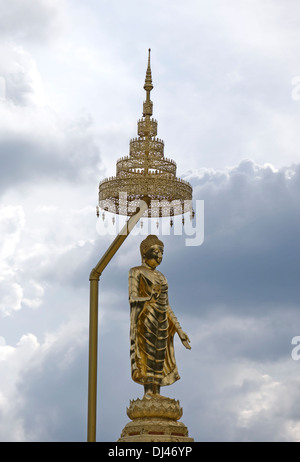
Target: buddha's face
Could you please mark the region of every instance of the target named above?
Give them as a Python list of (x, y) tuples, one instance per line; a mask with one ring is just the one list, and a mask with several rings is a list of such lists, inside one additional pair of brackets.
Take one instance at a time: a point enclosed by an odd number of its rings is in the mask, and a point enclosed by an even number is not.
[(154, 245), (153, 244), (146, 254), (144, 259), (146, 264), (152, 268), (153, 269), (154, 269), (161, 263), (163, 256), (163, 247), (158, 245)]

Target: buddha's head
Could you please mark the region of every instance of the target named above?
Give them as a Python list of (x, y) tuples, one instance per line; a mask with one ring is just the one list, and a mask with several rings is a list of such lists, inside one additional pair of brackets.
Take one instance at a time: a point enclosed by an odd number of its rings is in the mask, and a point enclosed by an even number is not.
[(148, 235), (146, 239), (141, 242), (140, 246), (140, 250), (143, 264), (145, 263), (154, 270), (161, 262), (163, 257), (164, 243), (161, 241), (154, 235)]

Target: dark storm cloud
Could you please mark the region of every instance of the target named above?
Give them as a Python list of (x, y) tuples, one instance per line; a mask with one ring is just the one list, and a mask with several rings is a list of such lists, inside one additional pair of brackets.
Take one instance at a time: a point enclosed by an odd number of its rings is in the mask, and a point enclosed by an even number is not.
[[(300, 165), (275, 170), (268, 166), (259, 166), (251, 161), (243, 161), (237, 167), (222, 171), (207, 171), (189, 180), (194, 184), (195, 198), (204, 200), (205, 206), (204, 219), (205, 235), (203, 244), (195, 247), (185, 247), (186, 236), (160, 236), (165, 244), (165, 254), (160, 269), (167, 277), (170, 287), (170, 297), (185, 313), (198, 315), (209, 314), (212, 308), (247, 316), (255, 314), (261, 317), (284, 307), (286, 312), (298, 308), (300, 292), (298, 281), (300, 254), (299, 238), (300, 224), (299, 211), (300, 195)], [(71, 274), (66, 275), (70, 284), (81, 284), (115, 236), (98, 237), (93, 243), (88, 243), (83, 247), (74, 247), (59, 255), (45, 271), (50, 271), (51, 278), (58, 279), (63, 276), (60, 271), (55, 272), (55, 267), (64, 268), (64, 261), (74, 261)], [(127, 274), (129, 266), (139, 264), (140, 258), (138, 247), (144, 236), (138, 235), (129, 237), (103, 274), (105, 281), (104, 290), (111, 291), (115, 286), (122, 292), (127, 301)]]
[[(90, 130), (89, 123), (86, 127), (86, 121), (80, 120), (65, 125), (57, 119), (48, 118), (48, 114), (37, 109), (36, 113), (28, 112), (24, 109), (24, 117), (32, 117), (32, 124), (28, 120), (28, 125), (22, 128), (18, 134), (12, 132), (14, 128), (10, 127), (10, 133), (0, 134), (0, 157), (1, 169), (0, 174), (2, 191), (9, 187), (24, 186), (33, 182), (62, 180), (73, 181), (82, 180), (87, 181), (89, 177), (98, 180), (99, 174), (100, 153), (93, 134)], [(44, 122), (49, 121), (49, 129), (42, 122), (39, 126), (39, 115)], [(16, 118), (16, 123), (21, 119)]]
[[(263, 304), (268, 310), (283, 305), (287, 307), (298, 305), (300, 293), (298, 281), (300, 248), (299, 243), (300, 219), (299, 215), (300, 191), (300, 165), (283, 168), (276, 171), (269, 166), (257, 166), (251, 161), (243, 161), (238, 167), (221, 172), (205, 172), (198, 178), (194, 177), (190, 179), (194, 185), (195, 199), (203, 199), (205, 204), (205, 238), (202, 246), (183, 249), (185, 253), (173, 252), (166, 258), (166, 264), (172, 280), (176, 281), (176, 260), (179, 259), (184, 267), (186, 290), (193, 295), (190, 310), (196, 312), (200, 306), (202, 311), (218, 305), (230, 306), (234, 310), (260, 310)], [(185, 297), (185, 290), (179, 296), (182, 303)]]
[[(199, 426), (200, 441), (267, 442), (279, 442), (290, 441), (293, 434), (297, 435), (297, 422), (299, 418), (299, 410), (297, 405), (293, 408), (295, 394), (299, 393), (299, 381), (287, 379), (284, 384), (273, 381), (270, 376), (257, 374), (252, 370), (248, 378), (235, 385), (219, 386), (217, 394), (215, 384), (205, 382), (204, 391), (204, 398), (196, 403), (196, 414), (201, 416)], [(235, 369), (230, 366), (227, 368), (232, 371)], [(243, 369), (242, 363), (239, 368)]]
[(22, 417), (26, 431), (26, 441), (46, 441), (50, 442), (61, 441), (84, 441), (86, 428), (87, 356), (88, 358), (86, 333), (79, 329), (74, 338), (74, 332), (70, 335), (66, 330), (64, 339), (54, 342), (51, 349), (44, 348), (40, 355), (20, 378), (19, 385), (19, 393), (23, 395), (25, 405), (21, 406), (18, 411)]
[(10, 3), (2, 2), (0, 9), (0, 27), (3, 38), (0, 47), (1, 60), (0, 67), (0, 76), (3, 87), (0, 102), (0, 116), (1, 120), (0, 137), (0, 193), (9, 187), (13, 188), (18, 184), (22, 189), (26, 185), (41, 181), (65, 180), (74, 181), (91, 178), (98, 182), (100, 157), (92, 120), (89, 115), (80, 115), (66, 121), (56, 110), (46, 105), (44, 83), (33, 54), (24, 47), (24, 41), (20, 44), (20, 39), (29, 38), (40, 44), (46, 39), (55, 40), (57, 29), (61, 26), (60, 21), (64, 7), (63, 2), (14, 0)]

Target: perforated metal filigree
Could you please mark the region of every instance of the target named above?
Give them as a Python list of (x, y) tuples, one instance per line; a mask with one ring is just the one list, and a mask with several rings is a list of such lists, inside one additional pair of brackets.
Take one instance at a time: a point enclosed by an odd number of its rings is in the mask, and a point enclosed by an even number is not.
[(144, 88), (146, 92), (146, 100), (143, 104), (143, 117), (137, 122), (137, 129), (138, 137), (131, 140), (129, 147), (129, 155), (118, 159), (116, 166), (116, 176), (107, 178), (100, 182), (99, 189), (99, 206), (104, 210), (118, 214), (130, 216), (134, 214), (141, 200), (147, 200), (149, 206), (145, 216), (151, 217), (170, 216), (181, 214), (192, 210), (192, 187), (188, 182), (176, 177), (176, 163), (172, 160), (164, 157), (164, 142), (157, 137), (157, 121), (152, 118), (153, 104), (150, 98), (150, 93), (153, 88), (150, 61), (150, 51), (149, 49), (148, 64)]

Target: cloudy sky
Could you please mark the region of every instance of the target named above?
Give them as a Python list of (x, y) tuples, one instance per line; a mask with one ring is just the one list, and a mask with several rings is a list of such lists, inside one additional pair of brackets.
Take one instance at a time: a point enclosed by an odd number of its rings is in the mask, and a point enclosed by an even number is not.
[[(300, 361), (292, 357), (292, 339), (300, 334), (299, 291), (300, 121), (300, 6), (298, 0), (184, 0), (86, 0), (0, 0), (0, 231), (0, 441), (86, 441), (89, 301), (89, 273), (114, 237), (100, 234), (95, 210), (99, 180), (114, 174), (116, 159), (128, 154), (129, 140), (136, 135), (136, 121), (141, 117), (148, 47), (152, 50), (154, 116), (158, 121), (158, 136), (165, 141), (165, 155), (177, 162), (179, 176), (192, 182), (195, 200), (204, 200), (204, 242), (199, 246), (186, 246), (186, 235), (160, 235), (165, 244), (165, 256), (160, 268), (169, 281), (170, 304), (191, 340), (192, 350), (188, 351), (176, 340), (176, 356), (181, 379), (162, 394), (181, 400), (183, 419), (195, 441), (300, 441)], [(97, 441), (116, 441), (128, 419), (125, 412), (130, 400), (142, 397), (143, 389), (131, 380), (129, 354), (129, 310), (127, 288), (128, 269), (140, 263), (138, 246), (143, 237), (137, 227), (104, 272), (100, 282), (98, 416)]]

